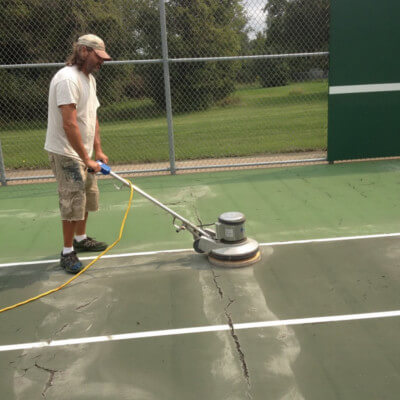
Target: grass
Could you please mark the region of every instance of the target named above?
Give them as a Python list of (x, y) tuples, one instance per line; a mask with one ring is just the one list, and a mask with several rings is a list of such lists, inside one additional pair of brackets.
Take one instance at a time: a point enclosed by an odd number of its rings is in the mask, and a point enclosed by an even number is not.
[[(177, 160), (256, 155), (271, 153), (294, 152), (326, 149), (327, 111), (328, 86), (326, 81), (317, 81), (291, 84), (285, 87), (269, 88), (241, 87), (232, 96), (221, 104), (203, 112), (174, 115), (174, 131), (175, 153)], [(103, 148), (110, 158), (110, 163), (114, 164), (142, 162), (154, 162), (168, 160), (169, 151), (166, 116), (143, 119), (133, 119), (136, 114), (132, 112), (132, 120), (100, 123)], [(6, 168), (31, 168), (48, 167), (47, 155), (43, 148), (45, 136), (45, 129), (25, 129), (2, 131), (0, 136)], [(144, 100), (142, 104), (120, 104), (101, 111), (110, 116), (115, 109), (140, 108), (153, 109), (149, 100)]]

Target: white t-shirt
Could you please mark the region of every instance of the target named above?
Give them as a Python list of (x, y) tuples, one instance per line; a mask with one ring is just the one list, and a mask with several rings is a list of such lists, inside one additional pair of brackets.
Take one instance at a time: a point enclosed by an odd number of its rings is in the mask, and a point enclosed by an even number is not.
[(100, 105), (96, 94), (96, 82), (94, 77), (90, 73), (88, 77), (75, 66), (66, 66), (57, 72), (54, 76), (50, 84), (48, 104), (48, 122), (45, 145), (45, 150), (55, 153), (79, 159), (81, 159), (69, 142), (63, 127), (63, 122), (61, 110), (59, 106), (71, 104), (75, 104), (77, 112), (77, 121), (84, 146), (89, 156), (92, 157), (97, 115), (97, 109)]

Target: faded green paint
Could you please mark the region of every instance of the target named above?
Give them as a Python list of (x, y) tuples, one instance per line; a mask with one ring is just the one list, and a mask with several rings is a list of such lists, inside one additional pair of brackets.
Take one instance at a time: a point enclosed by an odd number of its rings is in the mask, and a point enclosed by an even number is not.
[[(395, 232), (399, 231), (400, 217), (394, 212), (398, 210), (399, 160), (391, 161), (265, 169), (145, 178), (138, 178), (133, 181), (144, 190), (196, 224), (198, 216), (204, 223), (215, 222), (221, 213), (235, 210), (243, 212), (247, 218), (246, 227), (248, 235), (261, 242)], [(62, 245), (61, 231), (56, 188), (54, 184), (4, 186), (0, 190), (0, 213), (2, 229), (2, 239), (0, 243), (0, 263), (58, 258)], [(176, 233), (169, 215), (136, 193), (123, 237), (112, 253), (119, 253), (184, 248), (192, 248), (192, 238), (188, 232)], [(128, 190), (116, 190), (111, 180), (101, 182), (101, 211), (90, 217), (88, 234), (111, 243), (117, 236), (129, 195)]]
[[(246, 330), (164, 337), (0, 353), (0, 390), (5, 400), (42, 398), (62, 400), (112, 398), (159, 400), (235, 399), (267, 399), (294, 398), (312, 400), (329, 399), (360, 400), (380, 398), (397, 399), (400, 392), (399, 318)], [(335, 242), (262, 247), (262, 261), (249, 268), (231, 270), (211, 267), (204, 256), (189, 251), (176, 253), (102, 260), (64, 290), (30, 304), (0, 315), (0, 345), (135, 332), (224, 324), (393, 310), (399, 309), (399, 238)], [(214, 221), (223, 211), (238, 210), (246, 213), (248, 234), (261, 242), (397, 232), (400, 221), (398, 198), (400, 162), (382, 161), (171, 176), (135, 179), (136, 184), (194, 222), (198, 216), (205, 222)], [(4, 187), (0, 189), (1, 263), (57, 257), (61, 241), (55, 184)], [(186, 232), (175, 233), (169, 216), (146, 200), (136, 195), (123, 239), (113, 253), (191, 247), (191, 238)], [(0, 307), (7, 306), (58, 286), (70, 278), (55, 264), (0, 268)], [(111, 241), (117, 234), (128, 196), (128, 190), (117, 191), (110, 180), (101, 182), (102, 208), (90, 226), (94, 236)]]
[[(397, 40), (399, 32), (398, 16), (400, 12), (400, 3), (395, 0), (387, 0), (379, 2), (372, 0), (352, 0), (351, 2), (343, 0), (331, 1), (329, 86), (379, 84), (400, 82), (400, 57)], [(400, 139), (398, 132), (400, 124), (400, 92), (391, 92), (356, 94), (334, 94), (329, 96), (328, 127), (328, 157), (329, 161), (399, 155)]]

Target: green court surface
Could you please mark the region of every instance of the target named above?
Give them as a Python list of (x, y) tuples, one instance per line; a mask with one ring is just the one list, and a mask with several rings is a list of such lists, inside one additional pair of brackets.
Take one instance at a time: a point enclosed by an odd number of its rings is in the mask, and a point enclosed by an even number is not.
[[(398, 399), (400, 395), (400, 349), (398, 335), (400, 327), (400, 257), (399, 160), (382, 161), (221, 172), (133, 179), (135, 184), (193, 222), (214, 223), (222, 212), (236, 210), (245, 213), (247, 234), (261, 243), (262, 260), (252, 266), (238, 269), (218, 268), (210, 265), (205, 256), (191, 251), (192, 241), (188, 232), (175, 233), (170, 216), (136, 193), (122, 240), (111, 252), (63, 290), (21, 307), (0, 314), (0, 387), (2, 399), (287, 399)], [(70, 278), (58, 265), (61, 237), (55, 184), (39, 184), (0, 187), (1, 248), (0, 255), (0, 309), (58, 286)], [(102, 209), (90, 220), (90, 235), (111, 243), (117, 236), (129, 194), (127, 189), (117, 190), (110, 179), (100, 181)]]

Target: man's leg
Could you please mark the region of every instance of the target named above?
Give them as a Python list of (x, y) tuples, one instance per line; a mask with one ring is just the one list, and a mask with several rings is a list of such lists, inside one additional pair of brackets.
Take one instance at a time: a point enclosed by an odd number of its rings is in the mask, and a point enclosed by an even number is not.
[(75, 229), (74, 234), (78, 236), (85, 235), (86, 233), (86, 227), (88, 216), (88, 212), (85, 213), (85, 217), (84, 219), (80, 221), (76, 221)]
[(80, 221), (76, 224), (75, 233), (75, 238), (73, 241), (73, 245), (76, 252), (92, 251), (96, 252), (105, 250), (108, 246), (107, 243), (98, 241), (93, 238), (86, 235), (86, 230), (87, 214), (86, 212), (85, 220)]
[(63, 232), (64, 248), (61, 253), (60, 264), (67, 272), (75, 274), (81, 271), (83, 267), (74, 250), (73, 245), (74, 234), (78, 221), (74, 221), (62, 220), (62, 228)]
[(62, 220), (63, 235), (64, 241), (64, 247), (68, 248), (73, 246), (73, 241), (76, 229), (78, 222), (82, 222), (80, 221), (74, 221)]
[(71, 158), (51, 153), (49, 153), (49, 157), (50, 163), (58, 184), (59, 200), (62, 224), (64, 247), (61, 253), (60, 260), (60, 264), (66, 271), (74, 274), (80, 272), (83, 266), (76, 255), (73, 245), (74, 236), (76, 228), (77, 221), (84, 217), (85, 198), (84, 165), (80, 162)]
[(96, 252), (105, 250), (107, 248), (107, 244), (103, 242), (100, 242), (86, 235), (86, 229), (88, 217), (88, 212), (93, 212), (97, 211), (99, 207), (98, 203), (99, 193), (96, 176), (87, 172), (85, 185), (86, 195), (86, 207), (84, 220), (78, 221), (75, 230), (75, 240), (73, 241), (74, 249), (78, 252), (88, 251), (92, 251)]

